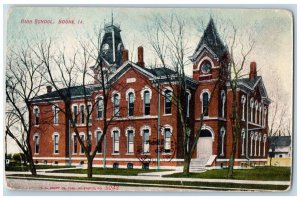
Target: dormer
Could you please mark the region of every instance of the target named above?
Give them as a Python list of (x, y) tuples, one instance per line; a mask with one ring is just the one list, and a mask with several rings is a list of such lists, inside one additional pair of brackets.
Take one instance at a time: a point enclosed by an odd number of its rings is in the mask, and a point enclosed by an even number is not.
[(227, 49), (220, 38), (217, 32), (213, 19), (211, 18), (193, 54), (190, 59), (193, 63), (193, 79), (202, 81), (200, 80), (214, 79), (218, 78), (220, 73), (225, 73), (225, 69), (227, 69), (227, 62), (228, 56)]

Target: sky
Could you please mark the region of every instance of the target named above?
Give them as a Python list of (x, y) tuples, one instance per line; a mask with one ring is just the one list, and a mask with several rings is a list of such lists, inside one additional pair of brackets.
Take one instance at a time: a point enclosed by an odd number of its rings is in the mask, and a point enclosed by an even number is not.
[[(256, 61), (258, 68), (258, 75), (262, 76), (269, 95), (273, 102), (270, 106), (270, 112), (272, 112), (272, 104), (275, 105), (275, 102), (282, 106), (287, 105), (287, 115), (291, 120), (293, 75), (293, 18), (291, 13), (287, 10), (263, 9), (232, 9), (188, 8), (120, 8), (83, 7), (79, 8), (75, 7), (15, 7), (8, 10), (6, 35), (7, 47), (9, 48), (23, 44), (27, 40), (31, 42), (36, 42), (50, 37), (53, 38), (58, 46), (65, 46), (70, 52), (76, 48), (76, 42), (81, 38), (86, 38), (93, 35), (95, 28), (111, 21), (111, 13), (113, 12), (114, 22), (119, 23), (122, 31), (121, 34), (125, 48), (129, 49), (129, 54), (133, 53), (133, 60), (136, 61), (136, 48), (141, 45), (144, 47), (144, 55), (146, 65), (154, 62), (155, 56), (152, 51), (146, 36), (146, 25), (150, 23), (154, 16), (160, 15), (165, 16), (172, 12), (176, 13), (186, 20), (186, 29), (189, 45), (193, 51), (196, 47), (200, 39), (203, 29), (200, 24), (206, 25), (211, 17), (214, 19), (217, 27), (221, 27), (218, 34), (222, 34), (223, 21), (231, 21), (241, 35), (242, 41), (247, 41), (247, 32), (253, 33), (255, 44), (254, 48), (248, 58), (246, 68), (251, 61)], [(21, 23), (22, 18), (24, 20), (52, 20), (55, 24), (27, 24)], [(58, 24), (58, 20), (68, 19), (77, 21), (81, 20), (83, 24)], [(192, 69), (192, 64), (186, 67), (187, 73), (191, 75)], [(278, 87), (279, 95), (274, 94)], [(11, 146), (11, 151), (17, 150)]]

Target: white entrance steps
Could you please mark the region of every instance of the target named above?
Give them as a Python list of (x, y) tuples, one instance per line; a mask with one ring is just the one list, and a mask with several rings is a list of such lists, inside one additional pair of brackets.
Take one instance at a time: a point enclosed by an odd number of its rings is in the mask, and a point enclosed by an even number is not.
[(212, 155), (208, 157), (204, 157), (200, 158), (202, 157), (196, 159), (192, 159), (190, 165), (190, 171), (196, 171), (198, 172), (203, 171), (201, 172), (205, 171), (206, 171), (206, 167), (208, 167), (212, 166), (212, 165), (215, 160), (217, 156), (216, 155)]

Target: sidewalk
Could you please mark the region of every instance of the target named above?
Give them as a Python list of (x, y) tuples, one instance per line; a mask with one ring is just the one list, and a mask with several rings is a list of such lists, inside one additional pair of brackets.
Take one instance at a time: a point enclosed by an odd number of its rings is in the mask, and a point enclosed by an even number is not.
[[(134, 176), (110, 175), (98, 175), (94, 174), (93, 177), (102, 178), (121, 179), (130, 180), (128, 179), (135, 180), (146, 180), (167, 181), (174, 181), (197, 182), (201, 182), (220, 183), (230, 183), (245, 184), (249, 184), (270, 185), (291, 185), (290, 181), (269, 181), (247, 180), (240, 180), (218, 179), (211, 179), (189, 178), (179, 178), (163, 177), (159, 176), (163, 173), (157, 174), (157, 172), (153, 172), (154, 176), (151, 176), (151, 173), (145, 173), (148, 175)], [(47, 176), (68, 177), (86, 177), (86, 174), (82, 174), (62, 173), (48, 173), (45, 171), (41, 174)], [(30, 172), (6, 172), (7, 175), (20, 174), (30, 174)], [(177, 171), (168, 171), (164, 172), (164, 173), (168, 172), (168, 174), (172, 172), (174, 173)]]

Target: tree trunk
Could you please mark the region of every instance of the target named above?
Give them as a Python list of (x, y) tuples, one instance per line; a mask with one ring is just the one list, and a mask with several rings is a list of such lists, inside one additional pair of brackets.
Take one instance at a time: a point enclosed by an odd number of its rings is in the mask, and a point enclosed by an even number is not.
[(31, 156), (30, 155), (26, 155), (27, 157), (27, 161), (28, 159), (30, 171), (33, 176), (36, 176), (37, 174), (35, 165), (33, 160)]
[(183, 173), (184, 175), (188, 175), (190, 173), (189, 169), (190, 171), (190, 162), (191, 160), (189, 156), (187, 154), (184, 159)]
[(86, 159), (88, 160), (87, 175), (88, 178), (92, 178), (92, 170), (93, 166), (92, 168), (93, 163), (93, 159), (91, 158)]
[(272, 165), (272, 157), (270, 157), (270, 168)]
[(232, 150), (232, 151), (229, 162), (231, 163), (229, 163), (228, 174), (228, 178), (232, 179), (234, 174), (234, 164), (236, 152), (237, 140), (237, 134), (235, 129), (233, 134), (234, 134)]

